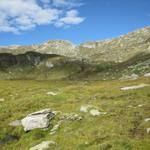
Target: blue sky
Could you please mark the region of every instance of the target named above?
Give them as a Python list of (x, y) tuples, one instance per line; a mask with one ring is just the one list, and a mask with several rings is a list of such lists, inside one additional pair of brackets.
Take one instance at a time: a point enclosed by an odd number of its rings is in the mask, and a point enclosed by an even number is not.
[(118, 36), (146, 26), (150, 25), (150, 0), (10, 0), (0, 0), (0, 45), (24, 45), (37, 44), (45, 42), (49, 40), (68, 40), (72, 42), (77, 44), (89, 41), (101, 40)]

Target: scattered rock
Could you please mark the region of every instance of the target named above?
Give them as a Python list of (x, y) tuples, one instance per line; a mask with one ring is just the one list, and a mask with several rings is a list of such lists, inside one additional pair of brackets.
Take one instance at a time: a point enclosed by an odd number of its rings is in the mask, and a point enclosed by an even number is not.
[(129, 108), (136, 108), (136, 106), (128, 105), (130, 106), (126, 106)]
[(138, 107), (143, 107), (143, 105), (141, 104), (139, 104)]
[(90, 112), (91, 115), (94, 116), (104, 115), (108, 113), (105, 112), (100, 112), (99, 110), (95, 109), (91, 109)]
[(80, 112), (84, 112), (85, 113), (89, 111), (91, 109), (95, 107), (91, 105), (83, 105), (85, 106), (81, 106), (80, 111)]
[(54, 67), (54, 66), (55, 65), (50, 62), (46, 62), (46, 67), (48, 67), (50, 69)]
[(148, 86), (150, 85), (144, 84), (139, 84), (141, 85), (136, 85), (132, 86), (124, 87), (121, 88), (122, 91), (131, 90), (143, 88)]
[(73, 113), (69, 114), (64, 114), (59, 118), (63, 121), (66, 120), (73, 121), (78, 120), (82, 120), (82, 117), (77, 114)]
[(23, 126), (25, 131), (29, 131), (37, 128), (47, 128), (49, 126), (50, 122), (50, 120), (56, 115), (49, 109), (45, 109), (43, 110), (29, 114), (28, 116), (21, 120), (21, 122)]
[(53, 112), (55, 115), (62, 114), (62, 112), (60, 111), (53, 111)]
[(55, 134), (58, 129), (59, 129), (62, 123), (62, 121), (60, 121), (51, 129), (50, 134)]
[(50, 145), (56, 145), (56, 142), (52, 141), (44, 141), (39, 144), (35, 146), (30, 148), (29, 150), (41, 150), (50, 149)]
[(150, 132), (150, 128), (147, 128), (146, 130), (149, 135)]
[(145, 121), (146, 122), (150, 121), (150, 118), (146, 118)]
[(96, 109), (91, 109), (90, 112), (91, 115), (94, 116), (99, 116), (100, 114), (100, 112)]
[(13, 127), (20, 126), (22, 125), (21, 120), (14, 120), (16, 121), (12, 121), (12, 122), (8, 124), (11, 126), (15, 126)]
[(0, 98), (0, 102), (4, 102), (6, 100), (4, 98)]
[(56, 96), (58, 94), (54, 92), (49, 91), (51, 92), (47, 92), (47, 95)]
[(130, 75), (124, 75), (119, 79), (122, 80), (136, 80), (140, 77), (136, 74), (131, 74), (133, 75), (128, 76)]
[(144, 77), (150, 77), (150, 73), (146, 73), (145, 75), (144, 73)]
[(7, 135), (1, 140), (0, 141), (0, 145), (5, 144), (9, 142), (11, 142), (19, 140), (19, 137), (17, 136), (11, 135)]
[(85, 145), (89, 145), (89, 141), (88, 143), (86, 140)]
[(98, 116), (104, 114), (106, 114), (106, 112), (100, 112), (95, 106), (89, 105), (84, 105), (86, 106), (81, 106), (80, 109), (80, 111), (85, 113), (89, 112), (92, 116)]

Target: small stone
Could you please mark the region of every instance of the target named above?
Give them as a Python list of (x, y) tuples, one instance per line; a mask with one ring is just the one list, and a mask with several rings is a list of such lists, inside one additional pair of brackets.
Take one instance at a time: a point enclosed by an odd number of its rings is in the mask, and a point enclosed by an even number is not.
[(4, 102), (6, 100), (4, 98), (0, 98), (0, 102)]
[(91, 105), (85, 105), (80, 107), (80, 112), (84, 112), (85, 113), (89, 111), (91, 109), (95, 107)]
[(60, 121), (51, 129), (50, 134), (55, 134), (58, 129), (60, 128), (62, 121)]
[(52, 92), (47, 92), (47, 95), (56, 96), (57, 94), (58, 93)]
[(131, 90), (143, 88), (148, 86), (150, 85), (145, 84), (142, 84), (133, 86), (122, 87), (121, 89), (122, 91)]
[(149, 135), (150, 132), (150, 128), (147, 128), (146, 130)]
[(9, 122), (9, 126), (15, 126), (13, 127), (21, 126), (22, 125), (21, 120), (14, 120), (16, 121), (12, 121), (10, 124)]
[(95, 109), (91, 109), (93, 110), (90, 110), (90, 114), (93, 116), (99, 116), (100, 114), (101, 113), (97, 110)]
[(150, 121), (150, 118), (146, 118), (145, 121), (146, 122)]
[(100, 111), (96, 109), (92, 109), (91, 111), (90, 109), (90, 113), (92, 116), (96, 116), (108, 114), (105, 112), (100, 112)]
[(50, 148), (50, 145), (56, 145), (56, 142), (52, 141), (44, 141), (39, 144), (35, 146), (30, 148), (29, 150), (44, 150)]
[(119, 79), (122, 80), (136, 80), (140, 77), (136, 74), (131, 74), (133, 75), (128, 76), (130, 75), (124, 75)]
[(64, 114), (59, 118), (62, 120), (66, 120), (73, 121), (78, 120), (82, 120), (82, 117), (77, 114), (73, 113), (69, 114)]
[(88, 145), (89, 143), (90, 142), (85, 142), (85, 145)]
[(141, 104), (139, 105), (138, 106), (138, 107), (142, 107), (144, 105)]

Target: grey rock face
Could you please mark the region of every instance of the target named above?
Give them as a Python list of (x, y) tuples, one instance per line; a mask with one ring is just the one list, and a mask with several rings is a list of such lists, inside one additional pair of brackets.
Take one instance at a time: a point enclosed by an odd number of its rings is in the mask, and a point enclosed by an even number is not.
[(54, 113), (49, 109), (45, 109), (40, 111), (32, 113), (28, 115), (23, 119), (22, 118), (21, 122), (23, 126), (25, 131), (28, 131), (39, 128), (47, 128), (49, 126), (50, 122), (50, 120), (54, 117)]

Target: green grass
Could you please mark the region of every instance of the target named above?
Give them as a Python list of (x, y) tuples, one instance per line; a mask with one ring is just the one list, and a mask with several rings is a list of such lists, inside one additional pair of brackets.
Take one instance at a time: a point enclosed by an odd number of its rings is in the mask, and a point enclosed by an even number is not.
[[(71, 81), (67, 80), (45, 81), (19, 80), (0, 81), (0, 98), (4, 98), (5, 102), (0, 102), (0, 140), (7, 134), (16, 135), (20, 138), (18, 141), (11, 142), (0, 146), (0, 150), (27, 150), (31, 147), (45, 140), (53, 140), (58, 144), (57, 147), (51, 149), (72, 150), (150, 150), (150, 135), (146, 133), (146, 128), (150, 127), (150, 122), (144, 122), (144, 119), (150, 117), (150, 87), (146, 87), (142, 89), (129, 91), (121, 91), (119, 87), (143, 83), (150, 84), (150, 79), (146, 78), (141, 78), (135, 81), (121, 81), (117, 80), (105, 81)], [(52, 122), (52, 124), (47, 131), (39, 130), (35, 130), (25, 133), (22, 127), (11, 127), (8, 125), (11, 121), (25, 117), (29, 113), (39, 110), (49, 108), (67, 113), (71, 113), (73, 112), (77, 113), (84, 118), (80, 121), (66, 121), (54, 135), (50, 135), (50, 129), (55, 122), (58, 122), (56, 117)], [(80, 112), (80, 106), (88, 104), (97, 106), (102, 111), (108, 112), (106, 115), (95, 117)], [(56, 96), (52, 96), (45, 94), (49, 91), (54, 91), (60, 93)], [(137, 107), (142, 103), (143, 107)]]

